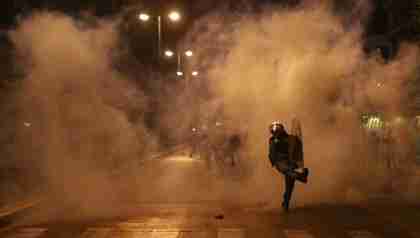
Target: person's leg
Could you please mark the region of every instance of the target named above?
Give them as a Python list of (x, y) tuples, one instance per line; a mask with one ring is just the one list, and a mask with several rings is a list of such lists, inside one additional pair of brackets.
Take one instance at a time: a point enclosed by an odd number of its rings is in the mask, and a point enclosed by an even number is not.
[(303, 172), (298, 172), (294, 170), (288, 170), (284, 173), (289, 176), (295, 180), (297, 180), (303, 183), (307, 183), (307, 178), (309, 174), (309, 170), (306, 168), (304, 168)]
[(289, 204), (290, 202), (290, 201), (292, 197), (293, 192), (295, 184), (295, 180), (296, 181), (293, 177), (290, 177), (288, 181), (289, 185), (288, 183), (289, 189)]
[(303, 168), (303, 171), (301, 172), (297, 172), (296, 171), (297, 175), (295, 179), (303, 183), (307, 183), (309, 174), (309, 169), (307, 168)]
[(282, 205), (285, 210), (288, 211), (289, 207), (289, 205), (291, 198), (294, 186), (295, 180), (292, 176), (286, 175), (285, 176), (285, 191), (283, 197), (284, 200), (283, 201)]
[(287, 204), (288, 198), (288, 175), (284, 175), (284, 189), (282, 205), (283, 209), (287, 211), (288, 207), (288, 202)]

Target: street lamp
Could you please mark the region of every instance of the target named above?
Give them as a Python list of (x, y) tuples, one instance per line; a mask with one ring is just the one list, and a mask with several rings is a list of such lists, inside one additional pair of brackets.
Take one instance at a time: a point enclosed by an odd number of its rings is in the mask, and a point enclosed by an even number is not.
[(140, 13), (142, 14), (139, 14), (139, 20), (144, 21), (142, 22), (146, 22), (150, 20), (150, 15), (144, 13)]
[(171, 21), (176, 22), (180, 20), (181, 18), (181, 17), (180, 13), (176, 11), (173, 11), (169, 13), (168, 16)]
[[(177, 58), (177, 70), (176, 72), (177, 76), (184, 76), (184, 74), (183, 70), (185, 70), (183, 66), (183, 56), (189, 58), (193, 56), (193, 52), (191, 50), (183, 51), (178, 50), (175, 54), (175, 52), (169, 49), (168, 49), (166, 50), (165, 50), (164, 54), (168, 59), (172, 58), (176, 53)], [(193, 77), (198, 76), (198, 71), (192, 71), (191, 74)]]
[(193, 52), (191, 50), (187, 50), (185, 53), (186, 56), (188, 57), (192, 57), (193, 56)]
[(174, 56), (174, 52), (170, 50), (166, 50), (165, 52), (165, 56), (169, 58), (172, 58)]
[[(159, 58), (161, 55), (162, 35), (162, 18), (159, 14), (159, 16), (157, 16), (158, 26), (158, 52)], [(181, 14), (177, 11), (171, 11), (167, 16), (170, 21), (172, 22), (176, 22), (180, 21), (181, 17)], [(148, 14), (144, 13), (140, 13), (138, 16), (139, 20), (146, 22), (150, 20), (151, 16)]]
[(184, 55), (189, 58), (193, 56), (193, 51), (189, 50), (186, 50), (188, 51), (184, 51), (183, 53), (178, 52), (178, 67), (177, 65), (178, 70), (181, 70), (182, 64), (183, 63), (182, 60), (182, 56)]

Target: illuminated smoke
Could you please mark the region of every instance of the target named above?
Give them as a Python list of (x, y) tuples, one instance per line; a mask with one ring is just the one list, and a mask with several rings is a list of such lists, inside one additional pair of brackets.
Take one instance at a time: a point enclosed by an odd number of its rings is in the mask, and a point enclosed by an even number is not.
[[(264, 12), (258, 16), (247, 14), (236, 17), (226, 17), (223, 12), (207, 16), (197, 23), (188, 40), (195, 44), (196, 55), (200, 56), (195, 63), (196, 67), (210, 68), (207, 75), (208, 83), (217, 99), (222, 101), (227, 117), (233, 119), (238, 126), (245, 125), (250, 129), (247, 144), (247, 161), (254, 170), (254, 176), (250, 179), (253, 186), (245, 186), (259, 194), (261, 200), (280, 199), (280, 176), (271, 169), (267, 158), (268, 124), (277, 119), (289, 126), (292, 118), (297, 117), (302, 122), (306, 161), (306, 165), (311, 169), (310, 184), (297, 187), (297, 199), (306, 203), (334, 201), (343, 201), (350, 198), (345, 195), (357, 193), (359, 198), (379, 192), (389, 177), (375, 176), (386, 173), (385, 168), (363, 167), (368, 161), (378, 159), (373, 157), (371, 149), (365, 141), (366, 137), (361, 127), (360, 117), (364, 113), (379, 110), (383, 112), (387, 118), (394, 118), (405, 112), (406, 89), (404, 84), (411, 80), (417, 63), (417, 48), (413, 46), (402, 47), (395, 60), (387, 64), (377, 55), (366, 55), (363, 50), (360, 22), (354, 22), (349, 25), (343, 25), (343, 19), (332, 12), (328, 4), (320, 4), (309, 1), (294, 9), (281, 8)], [(362, 4), (358, 4), (356, 13), (365, 14)]]
[[(187, 200), (220, 200), (233, 203), (270, 201), (279, 204), (282, 179), (270, 166), (267, 158), (268, 124), (274, 120), (282, 120), (289, 129), (291, 119), (297, 117), (302, 123), (306, 162), (311, 171), (310, 184), (297, 187), (296, 198), (300, 204), (336, 201), (356, 197), (364, 197), (367, 193), (378, 192), (387, 179), (386, 169), (371, 166), (372, 153), (360, 124), (360, 115), (380, 107), (388, 119), (398, 116), (407, 109), (402, 106), (406, 93), (403, 85), (409, 80), (416, 63), (417, 47), (403, 46), (393, 63), (386, 64), (376, 55), (366, 56), (362, 50), (361, 27), (355, 16), (346, 22), (332, 13), (330, 7), (312, 2), (294, 9), (282, 8), (265, 11), (259, 15), (244, 14), (240, 15), (221, 11), (210, 14), (199, 20), (187, 39), (191, 44), (194, 54), (192, 67), (200, 72), (188, 88), (165, 86), (157, 108), (142, 89), (113, 67), (113, 56), (118, 53), (119, 40), (115, 22), (100, 21), (93, 27), (58, 13), (37, 13), (22, 22), (11, 35), (17, 51), (17, 61), (25, 70), (25, 77), (14, 98), (19, 109), (16, 157), (23, 164), (33, 164), (40, 169), (53, 194), (57, 194), (58, 207), (76, 206), (82, 210), (81, 215), (107, 215), (127, 200), (181, 202)], [(246, 130), (247, 134), (241, 164), (245, 166), (247, 180), (233, 181), (228, 178), (215, 178), (211, 175), (194, 172), (192, 166), (187, 163), (182, 164), (179, 170), (168, 171), (163, 168), (139, 168), (140, 161), (160, 147), (155, 133), (146, 127), (143, 120), (147, 110), (156, 110), (158, 129), (166, 132), (172, 139), (186, 138), (185, 132), (205, 119), (217, 119), (223, 113), (228, 119), (229, 131)], [(356, 13), (365, 16), (365, 6), (361, 3)], [(129, 114), (134, 112), (140, 116), (136, 121), (129, 120)], [(150, 77), (146, 72), (135, 72), (140, 77)], [(418, 184), (417, 180), (408, 180), (410, 184)], [(190, 182), (196, 176), (203, 178)], [(182, 186), (188, 180), (190, 187)]]
[(11, 35), (18, 54), (18, 62), (24, 66), (25, 72), (17, 103), (20, 109), (19, 117), (22, 122), (18, 132), (17, 157), (40, 168), (50, 191), (64, 207), (79, 204), (82, 210), (105, 212), (111, 209), (103, 209), (117, 199), (127, 196), (127, 192), (120, 191), (121, 187), (135, 180), (127, 179), (123, 182), (119, 182), (119, 177), (123, 175), (128, 177), (148, 153), (157, 150), (156, 137), (144, 126), (142, 118), (136, 122), (129, 122), (129, 113), (136, 111), (141, 115), (148, 109), (148, 99), (138, 87), (113, 68), (113, 56), (118, 44), (118, 36), (115, 23), (105, 21), (100, 22), (94, 27), (89, 27), (66, 16), (56, 13), (41, 12), (25, 19)]

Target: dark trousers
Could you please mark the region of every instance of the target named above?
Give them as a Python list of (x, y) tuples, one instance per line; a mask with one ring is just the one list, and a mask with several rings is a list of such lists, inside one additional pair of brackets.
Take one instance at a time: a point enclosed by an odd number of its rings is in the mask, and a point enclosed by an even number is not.
[(283, 196), (283, 203), (284, 203), (288, 205), (291, 199), (295, 183), (295, 178), (292, 177), (292, 176), (285, 174), (284, 173), (285, 181), (285, 190)]
[(283, 196), (283, 205), (284, 205), (288, 206), (291, 199), (297, 175), (289, 165), (287, 162), (279, 162), (275, 164), (275, 168), (282, 174), (284, 175), (285, 179), (285, 190)]

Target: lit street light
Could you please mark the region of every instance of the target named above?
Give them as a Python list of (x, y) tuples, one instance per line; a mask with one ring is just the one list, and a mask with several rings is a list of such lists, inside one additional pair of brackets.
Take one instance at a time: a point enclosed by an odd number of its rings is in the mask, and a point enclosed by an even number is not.
[(182, 65), (183, 65), (183, 61), (182, 56), (184, 55), (189, 58), (193, 56), (193, 51), (189, 50), (186, 51), (185, 50), (182, 54), (179, 50), (178, 53), (178, 67), (177, 65), (178, 71), (181, 71)]
[(192, 57), (193, 56), (193, 52), (191, 50), (187, 50), (185, 53), (186, 56), (188, 57)]
[(140, 13), (142, 14), (139, 14), (139, 18), (140, 20), (145, 22), (150, 20), (150, 15), (144, 13)]
[[(157, 15), (158, 27), (158, 52), (159, 58), (161, 55), (162, 35), (162, 22), (161, 18), (163, 18), (159, 15), (158, 17)], [(181, 15), (179, 12), (175, 11), (171, 11), (167, 16), (170, 21), (172, 22), (176, 22), (180, 21), (181, 17)], [(140, 13), (138, 16), (139, 20), (146, 22), (150, 20), (151, 16), (145, 13)]]
[(165, 52), (165, 56), (169, 58), (170, 58), (174, 56), (174, 52), (170, 50), (166, 50)]
[(180, 20), (181, 18), (181, 17), (180, 13), (176, 11), (171, 11), (173, 12), (170, 12), (168, 16), (171, 21), (176, 22)]
[[(191, 50), (183, 51), (179, 50), (175, 53), (174, 51), (168, 49), (166, 50), (165, 50), (164, 54), (168, 59), (172, 58), (176, 53), (177, 57), (177, 73), (176, 71), (177, 76), (182, 76), (184, 75), (183, 70), (183, 56), (189, 58), (193, 56), (193, 52)], [(194, 71), (190, 73), (194, 77), (199, 75), (198, 71)], [(189, 76), (189, 73), (188, 74)]]
[(191, 50), (187, 50), (185, 53), (186, 56), (188, 57), (192, 57), (193, 56), (193, 52)]

